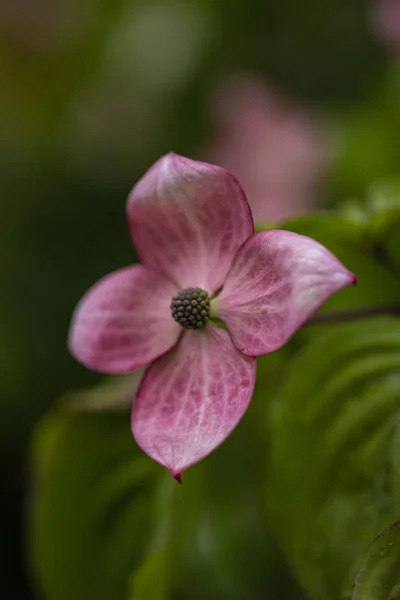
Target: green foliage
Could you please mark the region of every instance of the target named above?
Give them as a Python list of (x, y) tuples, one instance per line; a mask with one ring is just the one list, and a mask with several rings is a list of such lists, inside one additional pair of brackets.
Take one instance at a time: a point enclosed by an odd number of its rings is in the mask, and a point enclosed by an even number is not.
[(173, 540), (174, 528), (176, 524), (178, 492), (176, 482), (166, 473), (162, 473), (163, 485), (158, 486), (158, 493), (153, 511), (153, 521), (155, 525), (155, 533), (150, 547), (143, 560), (133, 572), (127, 600), (146, 600), (150, 598), (157, 600), (165, 600), (170, 597), (170, 590), (172, 583), (173, 556), (175, 552)]
[(99, 599), (124, 598), (128, 587), (129, 577), (134, 568), (141, 564), (154, 528), (153, 510), (157, 489), (156, 467), (135, 447), (129, 428), (129, 417), (127, 413), (105, 413), (91, 414), (65, 410), (47, 417), (36, 435), (35, 462), (35, 492), (32, 525), (32, 554), (35, 569), (46, 597), (53, 600), (84, 599), (95, 597)]
[(257, 393), (265, 405), (253, 405), (235, 434), (214, 454), (184, 475), (184, 486), (179, 486), (170, 475), (144, 455), (136, 446), (130, 431), (128, 405), (138, 380), (136, 375), (116, 379), (88, 391), (67, 395), (38, 428), (34, 442), (34, 491), (30, 541), (33, 567), (46, 600), (82, 599), (92, 597), (102, 600), (164, 600), (174, 597), (197, 600), (205, 597), (217, 600), (240, 600), (248, 595), (256, 598), (275, 592), (284, 600), (292, 589), (284, 567), (272, 544), (266, 523), (262, 491), (259, 483), (263, 476), (265, 451), (264, 420), (265, 407), (280, 378), (278, 368), (284, 355), (278, 353), (259, 362), (260, 377), (268, 379), (271, 388), (268, 395), (261, 385)]
[(393, 525), (381, 532), (371, 545), (361, 568), (356, 577), (352, 600), (398, 600), (400, 597), (400, 522), (393, 523)]
[(400, 517), (400, 448), (396, 415), (398, 399), (398, 322), (394, 319), (339, 327), (332, 325), (305, 326), (282, 352), (258, 359), (257, 388), (250, 411), (229, 440), (209, 458), (189, 471), (180, 487), (136, 448), (129, 431), (129, 411), (138, 377), (119, 378), (67, 396), (52, 409), (54, 397), (97, 380), (68, 356), (65, 339), (74, 303), (98, 277), (134, 260), (122, 208), (128, 190), (155, 159), (168, 149), (206, 160), (221, 132), (215, 122), (213, 94), (227, 75), (249, 75), (284, 94), (283, 110), (298, 102), (330, 124), (339, 148), (319, 200), (333, 209), (345, 202), (340, 211), (294, 217), (283, 226), (321, 241), (358, 275), (358, 286), (337, 293), (320, 312), (400, 305), (400, 283), (399, 104), (400, 82), (398, 65), (374, 36), (368, 0), (254, 2), (241, 0), (156, 0), (61, 0), (39, 4), (6, 0), (0, 15), (1, 98), (0, 102), (3, 208), (0, 226), (2, 283), (0, 337), (2, 344), (0, 441), (2, 478), (1, 590), (5, 598), (32, 598), (21, 557), (20, 522), (28, 482), (24, 480), (27, 438), (44, 411), (51, 410), (35, 431), (29, 552), (38, 587), (45, 600), (204, 600), (249, 600), (268, 597), (286, 600), (300, 597), (289, 582), (292, 574), (281, 562), (270, 529), (294, 567), (293, 572), (313, 600), (337, 599), (342, 582), (344, 600), (350, 599), (352, 578), (371, 539), (384, 525)]
[(399, 372), (400, 368), (400, 322), (389, 318), (337, 326), (324, 336), (318, 337), (293, 360), (285, 383), (279, 395), (270, 426), (271, 449), (268, 464), (268, 511), (276, 536), (295, 569), (298, 579), (313, 600), (337, 600), (341, 591), (344, 599), (348, 598), (354, 573), (369, 542), (386, 523), (394, 520), (400, 511), (399, 482), (399, 438), (397, 414), (400, 406)]
[(369, 241), (369, 229), (358, 226), (350, 220), (335, 214), (329, 215), (321, 215), (317, 214), (294, 218), (284, 223), (283, 228), (312, 237), (324, 245), (357, 276), (357, 288), (349, 287), (334, 295), (324, 305), (321, 311), (329, 311), (334, 309), (357, 308), (372, 306), (382, 306), (394, 304), (400, 299), (400, 278), (393, 273), (374, 251), (374, 247)]
[[(38, 428), (34, 446), (35, 479), (31, 541), (34, 570), (47, 600), (91, 597), (120, 600), (198, 600), (205, 597), (216, 600), (239, 600), (273, 595), (284, 600), (293, 592), (289, 575), (271, 540), (271, 531), (289, 561), (296, 578), (311, 600), (350, 600), (353, 579), (369, 541), (400, 512), (400, 450), (397, 414), (400, 404), (400, 322), (394, 318), (382, 318), (350, 324), (305, 327), (284, 350), (258, 359), (258, 378), (252, 406), (240, 426), (224, 445), (199, 465), (189, 470), (181, 487), (137, 449), (130, 434), (128, 411), (141, 373), (108, 381), (94, 388), (66, 396)], [(400, 225), (396, 188), (379, 188), (363, 209), (295, 217), (282, 227), (316, 238), (358, 275), (358, 287), (340, 291), (320, 312), (398, 305), (400, 290), (398, 241)], [(376, 600), (358, 594), (353, 600)]]
[[(366, 207), (359, 206), (356, 218), (353, 210), (322, 212), (294, 217), (281, 224), (281, 228), (314, 238), (325, 246), (357, 276), (357, 286), (344, 289), (330, 298), (321, 308), (321, 312), (334, 310), (359, 309), (370, 307), (382, 307), (396, 305), (400, 299), (400, 269), (397, 268), (400, 261), (400, 197), (397, 193), (397, 186), (378, 187)], [(259, 230), (272, 227), (259, 226)]]
[[(97, 0), (93, 16), (93, 6), (88, 5), (88, 14), (82, 9), (78, 0), (71, 0), (62, 11), (49, 15), (43, 15), (39, 26), (30, 28), (29, 45), (29, 59), (27, 60), (26, 50), (20, 43), (24, 28), (24, 15), (21, 7), (16, 7), (15, 22), (0, 42), (0, 56), (3, 67), (2, 74), (3, 93), (0, 104), (3, 113), (9, 118), (2, 123), (7, 141), (16, 131), (25, 144), (34, 145), (40, 152), (57, 142), (60, 127), (68, 116), (71, 102), (86, 84), (86, 80), (99, 66), (105, 48), (114, 32), (115, 25), (120, 19), (126, 4), (126, 0), (117, 0), (112, 3), (102, 0)], [(59, 43), (54, 44), (55, 37)]]
[(358, 197), (369, 188), (372, 182), (380, 181), (398, 177), (398, 168), (400, 117), (398, 106), (398, 101), (400, 90), (400, 80), (398, 64), (394, 63), (388, 67), (382, 77), (375, 84), (369, 96), (363, 104), (343, 111), (341, 124), (344, 146), (337, 160), (332, 177), (332, 184), (336, 189), (339, 198), (351, 198)]

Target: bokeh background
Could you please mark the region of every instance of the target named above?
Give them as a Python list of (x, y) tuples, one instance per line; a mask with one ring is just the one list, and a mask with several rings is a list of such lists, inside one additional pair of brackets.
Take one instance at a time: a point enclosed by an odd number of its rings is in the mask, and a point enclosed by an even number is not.
[[(71, 312), (83, 292), (102, 275), (136, 260), (125, 221), (124, 202), (134, 182), (167, 150), (226, 166), (240, 179), (259, 222), (274, 222), (315, 209), (347, 206), (357, 216), (379, 187), (398, 182), (400, 147), (400, 2), (396, 0), (264, 0), (0, 0), (0, 178), (1, 182), (0, 409), (0, 516), (0, 595), (7, 600), (61, 599), (47, 590), (58, 587), (43, 583), (27, 540), (36, 473), (32, 463), (32, 435), (40, 419), (67, 392), (97, 384), (101, 378), (78, 365), (67, 352), (66, 341)], [(227, 522), (220, 541), (206, 535), (208, 525), (186, 514), (188, 540), (205, 533), (200, 545), (212, 566), (182, 567), (174, 598), (211, 597), (226, 599), (275, 597), (297, 599), (303, 597), (276, 543), (252, 537), (244, 514), (250, 514), (260, 532), (264, 512), (246, 493), (245, 472), (257, 486), (264, 468), (253, 459), (262, 451), (263, 435), (247, 457), (247, 428), (260, 420), (256, 408), (238, 430), (235, 445), (225, 445), (213, 462), (206, 489), (224, 488), (206, 501), (217, 523)], [(186, 491), (194, 515), (203, 466), (193, 467), (192, 492)], [(117, 418), (129, 452), (137, 452), (129, 436), (129, 418), (113, 415), (110, 421)], [(86, 598), (97, 598), (88, 573)], [(68, 478), (59, 477), (60, 495), (67, 494)], [(112, 585), (103, 597), (119, 600)], [(129, 396), (128, 387), (108, 395)], [(132, 545), (137, 543), (137, 530), (131, 529)], [(57, 549), (49, 543), (48, 553), (57, 555)], [(231, 562), (228, 548), (238, 548)], [(65, 580), (73, 578), (65, 564)], [(76, 450), (76, 469), (81, 460)]]

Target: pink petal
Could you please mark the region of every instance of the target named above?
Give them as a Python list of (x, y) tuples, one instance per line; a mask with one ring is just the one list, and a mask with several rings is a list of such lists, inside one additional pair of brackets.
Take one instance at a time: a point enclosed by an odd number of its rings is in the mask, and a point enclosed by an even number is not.
[(188, 331), (175, 348), (152, 364), (146, 372), (139, 388), (132, 413), (132, 431), (139, 446), (152, 458), (169, 469), (173, 476), (179, 480), (182, 471), (212, 452), (230, 433), (237, 425), (247, 408), (251, 399), (254, 387), (256, 366), (255, 359), (242, 354), (234, 347), (226, 330), (212, 324), (204, 331)]
[(214, 301), (213, 310), (226, 324), (237, 348), (246, 354), (256, 356), (274, 351), (281, 347), (329, 296), (343, 287), (356, 282), (355, 276), (350, 272), (321, 244), (307, 237), (292, 232), (275, 230), (259, 232), (251, 237), (238, 252), (234, 260), (221, 293)]
[(244, 192), (234, 177), (222, 168), (195, 161), (170, 153), (159, 160), (143, 177), (133, 189), (127, 202), (127, 213), (133, 240), (144, 264), (162, 272), (182, 288), (199, 286), (213, 293), (221, 286), (234, 256), (239, 247), (254, 231), (252, 216)]
[(135, 265), (115, 272), (102, 279), (93, 286), (82, 299), (75, 310), (71, 327), (69, 343), (72, 354), (83, 364), (93, 370), (106, 373), (121, 373), (133, 370), (148, 363), (170, 349), (177, 341), (182, 330), (171, 316), (170, 303), (177, 289), (170, 281), (158, 273), (140, 265)]

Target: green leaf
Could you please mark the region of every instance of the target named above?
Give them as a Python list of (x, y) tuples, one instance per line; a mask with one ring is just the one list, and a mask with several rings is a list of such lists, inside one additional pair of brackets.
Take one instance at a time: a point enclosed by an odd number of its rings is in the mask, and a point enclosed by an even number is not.
[(271, 448), (268, 470), (268, 510), (271, 524), (300, 581), (312, 600), (337, 600), (338, 596), (348, 599), (352, 578), (370, 540), (389, 522), (395, 520), (400, 510), (400, 450), (397, 415), (400, 407), (400, 320), (382, 318), (336, 327), (326, 334), (316, 339), (292, 361), (288, 377), (277, 399), (270, 426)]
[(45, 598), (52, 600), (85, 600), (89, 598), (122, 600), (126, 598), (132, 571), (143, 562), (156, 527), (152, 516), (159, 487), (158, 466), (150, 461), (136, 446), (130, 431), (129, 412), (108, 412), (90, 413), (73, 410), (65, 404), (46, 418), (37, 431), (34, 446), (34, 490), (30, 540), (33, 565)]
[(127, 413), (131, 408), (133, 399), (143, 373), (143, 369), (139, 369), (130, 374), (108, 378), (99, 384), (89, 388), (72, 392), (66, 394), (60, 399), (60, 403), (65, 411), (89, 412), (122, 412)]
[(382, 191), (379, 187), (381, 194), (378, 198), (382, 198), (382, 202), (386, 202), (387, 209), (384, 213), (386, 220), (386, 229), (384, 233), (382, 246), (389, 262), (396, 270), (400, 276), (400, 180), (388, 182)]
[(389, 260), (400, 274), (400, 223), (397, 223), (397, 226), (390, 229), (387, 234), (384, 246), (387, 256)]
[(362, 566), (356, 577), (352, 600), (398, 600), (400, 597), (400, 520), (388, 528), (381, 532), (370, 546)]
[(158, 550), (153, 551), (147, 556), (142, 564), (134, 571), (131, 584), (132, 588), (129, 597), (133, 600), (146, 600), (150, 597), (153, 600), (163, 600), (169, 598), (169, 568), (168, 545)]
[(337, 212), (322, 211), (311, 214), (299, 215), (288, 220), (282, 224), (281, 228), (299, 233), (316, 239), (322, 243), (324, 239), (333, 239), (355, 246), (359, 246), (365, 243), (366, 237), (366, 233), (365, 224), (360, 221)]
[(284, 375), (287, 352), (283, 350), (258, 360), (259, 379), (254, 401), (239, 427), (221, 447), (204, 461), (184, 474), (184, 486), (179, 486), (168, 473), (139, 450), (131, 435), (127, 408), (137, 381), (134, 375), (109, 380), (97, 387), (66, 395), (39, 427), (34, 440), (34, 487), (30, 542), (33, 565), (44, 598), (51, 600), (91, 598), (121, 600), (166, 600), (176, 593), (187, 600), (198, 600), (205, 597), (216, 600), (232, 600), (276, 594), (283, 600), (290, 597), (293, 587), (269, 534), (264, 511), (262, 481), (265, 465), (265, 414), (274, 391)]
[(174, 554), (174, 521), (179, 509), (176, 504), (177, 494), (177, 484), (168, 473), (164, 473), (164, 484), (160, 486), (155, 508), (154, 520), (156, 524), (154, 537), (150, 550), (138, 568), (133, 572), (130, 591), (128, 600), (146, 600), (150, 598), (154, 600), (166, 600), (169, 596), (172, 578), (172, 569), (173, 563), (171, 559)]
[(351, 106), (342, 113), (341, 125), (343, 140), (343, 151), (339, 153), (334, 169), (331, 174), (331, 187), (335, 189), (337, 197), (358, 197), (374, 181), (385, 179), (398, 175), (399, 137), (398, 133), (400, 124), (397, 97), (399, 97), (400, 81), (398, 66), (394, 60), (385, 70), (383, 77), (378, 78), (373, 89), (363, 103)]
[(398, 233), (400, 226), (400, 181), (393, 179), (391, 180), (374, 182), (369, 188), (366, 197), (366, 202), (363, 204), (353, 201), (347, 202), (343, 205), (342, 214), (358, 223), (360, 229), (363, 230), (364, 241), (371, 249), (375, 249), (385, 247), (388, 235), (391, 235), (395, 230)]

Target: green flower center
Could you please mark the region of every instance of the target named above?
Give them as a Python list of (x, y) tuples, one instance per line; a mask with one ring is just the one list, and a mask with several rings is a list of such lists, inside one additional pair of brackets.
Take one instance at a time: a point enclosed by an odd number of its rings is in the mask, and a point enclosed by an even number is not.
[(173, 297), (171, 304), (171, 313), (176, 322), (186, 329), (200, 329), (204, 327), (208, 321), (210, 316), (210, 297), (207, 291), (197, 287), (198, 288), (186, 288)]

